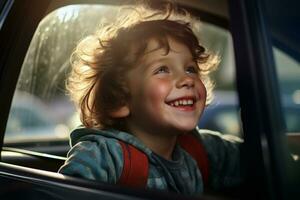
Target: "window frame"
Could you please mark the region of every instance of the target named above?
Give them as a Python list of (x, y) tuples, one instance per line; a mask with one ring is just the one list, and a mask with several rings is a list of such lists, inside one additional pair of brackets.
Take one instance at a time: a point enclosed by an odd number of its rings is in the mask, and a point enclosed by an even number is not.
[(248, 188), (256, 189), (251, 195), (265, 199), (289, 199), (289, 194), (288, 181), (286, 173), (288, 168), (288, 159), (287, 140), (285, 132), (286, 129), (284, 121), (283, 111), (279, 90), (278, 80), (274, 62), (270, 32), (266, 18), (264, 14), (266, 6), (263, 1), (257, 0), (248, 1), (244, 0), (238, 1), (229, 1), (231, 18), (231, 27), (234, 41), (236, 60), (237, 85), (240, 102), (244, 133), (245, 145), (244, 157), (248, 159), (243, 161), (249, 166), (247, 172)]

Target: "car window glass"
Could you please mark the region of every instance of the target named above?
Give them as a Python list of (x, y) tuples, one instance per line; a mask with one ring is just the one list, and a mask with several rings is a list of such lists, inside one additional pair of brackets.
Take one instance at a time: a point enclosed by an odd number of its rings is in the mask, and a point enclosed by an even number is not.
[[(114, 17), (118, 11), (118, 7), (104, 5), (72, 5), (57, 9), (46, 16), (40, 23), (34, 35), (26, 56), (24, 60), (12, 103), (5, 134), (4, 145), (8, 145), (12, 143), (28, 141), (35, 141), (34, 145), (39, 145), (39, 141), (48, 140), (68, 140), (69, 134), (71, 130), (80, 125), (79, 117), (65, 90), (65, 80), (70, 70), (70, 56), (78, 41), (84, 37), (94, 32), (97, 27), (102, 23), (109, 23)], [(231, 35), (229, 31), (211, 24), (203, 22), (202, 28), (200, 34), (201, 40), (209, 51), (219, 54), (221, 58), (221, 63), (218, 71), (213, 74), (216, 87), (216, 95), (214, 100), (211, 104), (201, 119), (199, 123), (200, 128), (207, 128), (229, 134), (242, 135), (239, 121), (238, 104), (235, 90), (234, 75), (234, 59), (232, 41)], [(223, 113), (224, 106), (226, 106), (226, 113)], [(228, 120), (233, 123), (227, 123)]]
[[(285, 128), (285, 133), (287, 140), (287, 149), (289, 158), (286, 166), (289, 168), (286, 171), (287, 176), (289, 193), (295, 193), (299, 194), (300, 172), (299, 174), (300, 164), (300, 128), (299, 124), (300, 120), (300, 55), (299, 47), (300, 45), (299, 32), (299, 20), (298, 13), (299, 1), (294, 0), (287, 2), (278, 1), (278, 0), (273, 1), (265, 0), (265, 4), (271, 4), (274, 6), (267, 6), (265, 15), (269, 30), (275, 64), (276, 73), (278, 80), (279, 89), (281, 100), (281, 109), (283, 113)], [(279, 159), (282, 159), (281, 154)]]
[(281, 98), (284, 121), (286, 128), (285, 132), (286, 132), (288, 144), (288, 148), (295, 161), (300, 165), (300, 158), (299, 160), (300, 152), (300, 145), (299, 141), (300, 135), (300, 123), (299, 125), (300, 117), (300, 79), (299, 81), (300, 73), (300, 62), (298, 61), (287, 53), (274, 45), (273, 48), (273, 53), (275, 61), (275, 65), (278, 78)]
[(282, 50), (278, 49), (274, 45), (273, 50), (275, 61), (276, 69), (279, 81), (280, 92), (282, 100), (284, 114), (287, 131), (289, 133), (300, 133), (299, 123), (295, 123), (300, 121), (300, 78), (299, 80), (300, 74), (300, 62), (299, 62), (290, 56)]
[(278, 77), (281, 99), (283, 115), (286, 128), (285, 132), (288, 146), (287, 147), (288, 152), (291, 158), (287, 165), (288, 169), (288, 180), (290, 185), (289, 189), (291, 194), (293, 194), (298, 191), (300, 180), (300, 175), (299, 171), (300, 167), (300, 106), (300, 61), (300, 55), (298, 55), (298, 60), (291, 56), (283, 50), (278, 48), (274, 45), (273, 49), (273, 53), (275, 60), (275, 64)]
[(69, 135), (70, 130), (79, 125), (79, 118), (76, 114), (75, 109), (65, 91), (65, 80), (70, 68), (70, 56), (78, 41), (85, 36), (94, 32), (96, 27), (102, 22), (109, 21), (117, 11), (117, 8), (113, 6), (106, 6), (98, 5), (94, 6), (88, 5), (70, 5), (56, 10), (47, 15), (40, 23), (33, 37), (22, 66), (22, 68), (16, 88), (12, 103), (5, 134), (4, 143), (9, 144), (10, 142), (35, 141), (39, 141), (53, 139), (60, 139), (67, 140)]
[(215, 26), (210, 25), (206, 27), (206, 29), (202, 31), (203, 38), (204, 38), (203, 42), (208, 49), (216, 53), (220, 56), (221, 60), (219, 67), (216, 71), (212, 76), (214, 80), (215, 84), (214, 94), (214, 98), (210, 105), (205, 109), (203, 114), (199, 122), (199, 127), (202, 128), (218, 131), (224, 134), (229, 134), (238, 136), (243, 137), (241, 121), (239, 109), (239, 103), (237, 94), (236, 90), (235, 79), (235, 62), (233, 46), (232, 37), (229, 31)]

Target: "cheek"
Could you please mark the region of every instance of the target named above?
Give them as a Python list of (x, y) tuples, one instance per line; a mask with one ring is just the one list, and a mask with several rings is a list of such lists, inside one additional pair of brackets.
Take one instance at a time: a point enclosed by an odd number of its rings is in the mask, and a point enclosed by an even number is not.
[(149, 82), (148, 86), (145, 90), (145, 94), (152, 103), (152, 104), (156, 104), (162, 102), (164, 102), (170, 91), (172, 87), (171, 86), (170, 82), (166, 80), (155, 80), (150, 82)]
[(202, 81), (200, 80), (198, 81), (197, 82), (197, 88), (198, 94), (200, 98), (201, 99), (206, 101), (207, 93), (206, 88)]

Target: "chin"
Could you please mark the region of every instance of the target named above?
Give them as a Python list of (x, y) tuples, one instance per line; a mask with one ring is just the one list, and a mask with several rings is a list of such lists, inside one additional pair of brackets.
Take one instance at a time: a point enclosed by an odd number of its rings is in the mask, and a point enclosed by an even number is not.
[(184, 133), (189, 132), (195, 129), (196, 128), (196, 124), (192, 124), (194, 125), (187, 126), (183, 126), (177, 127), (177, 130)]

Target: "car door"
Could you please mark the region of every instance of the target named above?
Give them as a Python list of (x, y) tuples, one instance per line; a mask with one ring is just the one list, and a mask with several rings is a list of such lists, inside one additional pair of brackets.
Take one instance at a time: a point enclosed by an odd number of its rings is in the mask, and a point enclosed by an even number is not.
[[(291, 160), (290, 152), (287, 141), (290, 137), (286, 131), (286, 120), (284, 114), (282, 92), (280, 89), (278, 74), (279, 68), (275, 64), (273, 51), (272, 47), (282, 48), (282, 46), (278, 45), (278, 41), (292, 52), (299, 62), (299, 39), (288, 37), (289, 36), (278, 38), (278, 33), (283, 35), (287, 33), (288, 28), (299, 35), (298, 22), (293, 24), (299, 15), (295, 9), (290, 9), (300, 4), (295, 1), (288, 1), (284, 4), (279, 1), (255, 1), (230, 1), (231, 24), (235, 47), (237, 67), (237, 85), (239, 94), (245, 141), (245, 162), (248, 167), (247, 174), (249, 195), (253, 198), (274, 199), (291, 199), (299, 197), (299, 193), (296, 188), (299, 187), (299, 162), (296, 160)], [(277, 16), (276, 20), (281, 20), (286, 25), (279, 27), (272, 15)], [(294, 41), (292, 46), (286, 45), (290, 40)], [(279, 66), (283, 68), (288, 66)], [(296, 137), (299, 137), (299, 131)], [(296, 106), (294, 110), (296, 113)]]

